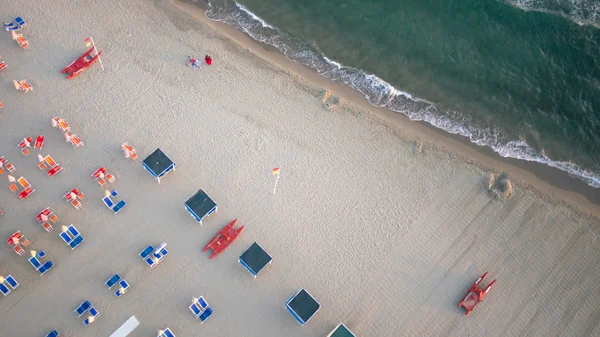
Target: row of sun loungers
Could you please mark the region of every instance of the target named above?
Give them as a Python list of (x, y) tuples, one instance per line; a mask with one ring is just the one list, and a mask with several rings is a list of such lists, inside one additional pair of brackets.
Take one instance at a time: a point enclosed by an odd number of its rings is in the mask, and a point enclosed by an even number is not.
[(63, 230), (59, 235), (64, 242), (73, 250), (79, 246), (84, 240), (84, 239), (75, 227), (75, 226), (71, 224), (70, 226), (66, 227), (66, 231), (64, 226), (63, 225)]
[(38, 252), (37, 252), (36, 256), (32, 256), (29, 260), (30, 264), (42, 275), (44, 274), (48, 271), (53, 267), (53, 261), (49, 260), (43, 263), (39, 260), (47, 255), (44, 251), (40, 251)]
[(8, 175), (8, 179), (10, 183), (9, 185), (9, 189), (14, 193), (18, 191), (19, 189), (15, 182), (19, 183), (23, 189), (23, 190), (19, 192), (19, 198), (22, 200), (27, 198), (31, 194), (36, 190), (31, 187), (31, 186), (29, 182), (23, 177), (16, 179), (10, 175)]
[(106, 206), (116, 214), (120, 211), (126, 206), (126, 202), (123, 200), (121, 200), (116, 203), (114, 202), (112, 198), (116, 197), (118, 194), (116, 190), (111, 190), (113, 191), (106, 191), (106, 195), (105, 196), (102, 200)]
[(33, 88), (25, 79), (18, 81), (17, 80), (13, 80), (14, 88), (20, 91), (25, 91), (26, 93), (30, 91), (33, 91)]
[(121, 278), (119, 274), (115, 274), (105, 282), (106, 286), (110, 289), (117, 284), (119, 285), (119, 289), (115, 292), (115, 294), (118, 298), (129, 290), (129, 285), (125, 280)]
[[(18, 145), (19, 149), (20, 148), (21, 152), (24, 156), (28, 156), (30, 153), (31, 144), (33, 143), (33, 138), (31, 137), (25, 137)], [(39, 135), (36, 139), (33, 148), (41, 150), (42, 149), (45, 138), (43, 135)]]
[(4, 282), (0, 282), (0, 293), (1, 291), (4, 296), (6, 296), (11, 292), (11, 288), (12, 290), (16, 289), (19, 285), (19, 284), (14, 278), (12, 275), (7, 275), (9, 276), (4, 277), (2, 281)]
[(0, 159), (0, 174), (4, 173), (4, 168), (10, 172), (14, 172), (16, 169), (13, 165), (4, 158), (4, 156), (1, 156)]
[(146, 248), (139, 253), (139, 255), (146, 263), (150, 268), (153, 268), (161, 262), (168, 253), (166, 248), (167, 244), (164, 242), (155, 249), (152, 245), (147, 246)]
[(84, 198), (84, 194), (77, 188), (75, 188), (65, 194), (64, 197), (66, 201), (71, 203), (73, 207), (77, 210), (79, 210), (82, 206), (81, 202), (78, 200), (82, 200)]
[(22, 248), (29, 246), (31, 242), (24, 236), (22, 235), (20, 231), (18, 231), (14, 233), (8, 238), (7, 243), (18, 255), (23, 255), (26, 251)]
[(17, 31), (26, 27), (27, 25), (24, 20), (20, 17), (15, 17), (13, 22), (3, 23), (5, 31)]
[(116, 179), (115, 178), (112, 174), (108, 173), (106, 168), (102, 166), (93, 173), (92, 176), (100, 186), (104, 186), (107, 182), (112, 183), (114, 183)]
[(95, 307), (94, 308), (89, 300), (85, 300), (80, 306), (76, 308), (74, 312), (80, 317), (85, 313), (89, 313), (89, 317), (88, 315), (84, 321), (83, 320), (84, 325), (88, 325), (95, 321), (95, 320), (99, 315), (100, 314)]
[(194, 298), (189, 308), (196, 318), (200, 320), (202, 324), (212, 316), (213, 310), (208, 304), (202, 296), (198, 298)]
[(37, 216), (36, 218), (40, 224), (41, 222), (43, 227), (47, 232), (51, 232), (53, 229), (52, 225), (48, 222), (49, 219), (52, 223), (56, 223), (59, 219), (57, 215), (52, 212), (49, 208), (46, 208), (40, 212)]
[(45, 171), (48, 176), (52, 177), (59, 173), (63, 171), (63, 167), (56, 162), (50, 155), (46, 155), (44, 158), (41, 154), (37, 156), (39, 161), (38, 166), (39, 170)]

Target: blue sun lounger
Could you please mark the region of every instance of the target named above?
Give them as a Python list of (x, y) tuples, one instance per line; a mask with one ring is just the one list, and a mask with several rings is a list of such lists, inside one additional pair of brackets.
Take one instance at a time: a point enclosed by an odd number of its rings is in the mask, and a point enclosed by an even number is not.
[(10, 275), (9, 275), (7, 276), (6, 276), (5, 280), (13, 290), (19, 287), (19, 283)]
[(125, 280), (121, 280), (119, 283), (120, 287), (124, 289), (124, 291), (121, 291), (121, 289), (118, 289), (115, 293), (116, 296), (119, 297), (124, 294), (128, 289), (129, 291), (130, 286), (129, 285)]
[(36, 257), (32, 257), (28, 259), (30, 263), (36, 270), (37, 271), (41, 268), (42, 264)]
[(59, 235), (68, 246), (70, 244), (72, 240), (70, 236), (66, 233), (68, 232), (61, 232)]
[(38, 271), (39, 273), (40, 271), (40, 275), (42, 275), (46, 273), (48, 271), (53, 267), (53, 262), (49, 260), (42, 265)]
[(85, 300), (74, 312), (78, 314), (78, 317), (80, 317), (91, 307), (91, 303), (89, 300)]
[[(98, 317), (99, 316), (99, 312), (93, 307), (90, 307), (89, 312), (90, 314), (94, 319)], [(82, 322), (86, 325), (86, 326), (93, 322), (92, 320), (91, 322), (89, 317)]]
[(106, 286), (110, 289), (121, 280), (121, 278), (119, 274), (115, 274), (105, 282)]
[(110, 198), (111, 197), (104, 197), (102, 200), (107, 207), (112, 210), (115, 204), (114, 204)]
[(126, 206), (126, 202), (123, 200), (120, 201), (112, 207), (114, 214), (116, 214)]
[(5, 31), (16, 31), (20, 29), (20, 27), (16, 24), (12, 22), (8, 23), (3, 23)]
[(53, 330), (53, 331), (46, 335), (46, 337), (56, 337), (60, 336), (59, 332), (57, 330)]
[(74, 237), (80, 236), (80, 234), (74, 226), (75, 225), (71, 225), (67, 228), (68, 230), (72, 235)]
[(69, 245), (70, 246), (72, 250), (78, 247), (84, 240), (85, 239), (81, 236), (78, 236), (74, 238)]
[(24, 20), (20, 17), (15, 17), (14, 21), (22, 28), (23, 28), (27, 25)]
[(172, 332), (170, 329), (171, 328), (166, 328), (163, 332), (159, 337), (176, 337)]
[(9, 294), (11, 292), (9, 288), (7, 287), (2, 283), (0, 283), (0, 293), (1, 291), (4, 296), (5, 296)]

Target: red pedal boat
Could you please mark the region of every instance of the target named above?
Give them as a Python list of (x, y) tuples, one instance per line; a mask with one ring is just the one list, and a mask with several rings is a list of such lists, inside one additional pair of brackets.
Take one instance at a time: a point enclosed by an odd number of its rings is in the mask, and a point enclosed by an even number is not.
[(61, 71), (61, 73), (69, 73), (68, 79), (71, 79), (82, 73), (85, 70), (96, 62), (102, 52), (102, 51), (98, 52), (95, 56), (91, 56), (94, 50), (94, 47), (92, 47), (84, 54), (70, 64)]
[(212, 238), (208, 244), (204, 247), (203, 252), (205, 252), (211, 248), (213, 252), (209, 259), (211, 259), (215, 257), (225, 250), (238, 236), (241, 232), (243, 230), (244, 226), (239, 227), (238, 229), (234, 229), (235, 224), (238, 219), (234, 219), (234, 220), (224, 227)]
[(482, 301), (494, 284), (495, 284), (496, 280), (493, 280), (487, 287), (483, 289), (479, 288), (479, 286), (488, 273), (486, 272), (473, 284), (462, 301), (458, 304), (458, 308), (463, 307), (466, 309), (466, 315), (468, 316), (477, 305)]

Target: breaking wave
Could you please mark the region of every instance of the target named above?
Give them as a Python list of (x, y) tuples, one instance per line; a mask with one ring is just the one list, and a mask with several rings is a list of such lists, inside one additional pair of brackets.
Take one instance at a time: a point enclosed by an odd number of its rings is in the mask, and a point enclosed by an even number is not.
[[(473, 126), (469, 118), (457, 111), (441, 111), (435, 103), (414, 96), (409, 93), (400, 90), (375, 75), (366, 73), (360, 69), (343, 65), (330, 59), (318, 52), (317, 48), (309, 43), (276, 28), (270, 25), (239, 3), (234, 6), (210, 6), (206, 13), (208, 19), (228, 24), (239, 30), (243, 31), (256, 40), (274, 46), (288, 58), (305, 65), (315, 70), (321, 75), (331, 80), (345, 84), (362, 93), (373, 106), (386, 108), (405, 115), (413, 121), (423, 121), (451, 133), (468, 137), (473, 144), (489, 147), (501, 156), (541, 163), (565, 171), (571, 176), (579, 178), (591, 186), (600, 188), (600, 176), (592, 172), (580, 168), (577, 164), (565, 161), (554, 161), (527, 144), (524, 139), (514, 140), (507, 139), (499, 130), (491, 128), (482, 129)], [(524, 0), (511, 2), (527, 3), (550, 2), (542, 0)]]
[(600, 1), (596, 0), (500, 0), (502, 1), (524, 10), (529, 11), (535, 11), (547, 13), (560, 16), (573, 21), (580, 25), (591, 25), (600, 28)]

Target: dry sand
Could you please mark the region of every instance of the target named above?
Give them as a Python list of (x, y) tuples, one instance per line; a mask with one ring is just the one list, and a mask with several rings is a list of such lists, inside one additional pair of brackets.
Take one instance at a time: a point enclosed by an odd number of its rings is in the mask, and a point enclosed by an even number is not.
[[(0, 184), (0, 238), (20, 229), (33, 243), (30, 249), (44, 249), (56, 266), (41, 278), (23, 257), (17, 256), (6, 244), (0, 251), (0, 275), (13, 274), (22, 286), (0, 301), (1, 336), (43, 336), (55, 327), (65, 336), (108, 336), (133, 314), (142, 322), (131, 336), (155, 336), (156, 330), (170, 326), (177, 336), (324, 336), (342, 320), (359, 336), (586, 336), (600, 335), (600, 264), (599, 221), (517, 185), (512, 198), (504, 202), (491, 199), (486, 191), (487, 173), (428, 142), (420, 146), (400, 130), (356, 108), (326, 109), (319, 88), (298, 81), (296, 77), (252, 55), (168, 1), (91, 1), (84, 3), (60, 0), (44, 5), (30, 0), (2, 5), (6, 17), (20, 15), (28, 21), (29, 51), (20, 50), (6, 33), (0, 41), (2, 56), (10, 66), (1, 73), (0, 141), (3, 153), (37, 190), (29, 200), (21, 201), (7, 189), (6, 172)], [(178, 163), (177, 170), (158, 185), (138, 162), (125, 159), (119, 145), (126, 140), (136, 147), (142, 158), (159, 146)], [(62, 224), (74, 223), (86, 239), (80, 247), (71, 252), (54, 232), (46, 233), (34, 218), (47, 205), (56, 210)], [(37, 152), (23, 158), (16, 145), (24, 136), (46, 135), (43, 154), (50, 154), (67, 169), (57, 177), (49, 178), (36, 168)], [(98, 64), (70, 82), (58, 72), (85, 50), (83, 39), (92, 34), (103, 52), (104, 72)], [(303, 286), (321, 302), (322, 310), (303, 328), (284, 309), (285, 300)], [(118, 177), (114, 186), (129, 205), (115, 217), (101, 202), (103, 191), (89, 175), (102, 164)], [(200, 250), (219, 229), (234, 217), (246, 227), (239, 240), (213, 261)], [(487, 270), (499, 282), (468, 319), (456, 305), (473, 281)], [(275, 258), (272, 265), (254, 280), (237, 262), (237, 257), (255, 240)], [(201, 187), (220, 205), (219, 212), (199, 226), (183, 208), (183, 202)], [(157, 268), (149, 269), (137, 255), (147, 244), (169, 243), (170, 255)], [(49, 120), (56, 115), (64, 117), (85, 143), (85, 148), (73, 149)], [(216, 312), (203, 326), (188, 311), (191, 298), (203, 295)], [(98, 320), (86, 328), (72, 311), (87, 298), (102, 312)], [(132, 289), (119, 299), (103, 283), (116, 272), (130, 282)], [(74, 186), (86, 193), (83, 210), (75, 211), (61, 196)], [(196, 70), (185, 67), (186, 55), (202, 56), (212, 54), (214, 65)], [(35, 89), (27, 95), (12, 88), (12, 79), (28, 79)], [(282, 166), (277, 193), (273, 195), (272, 167)]]

